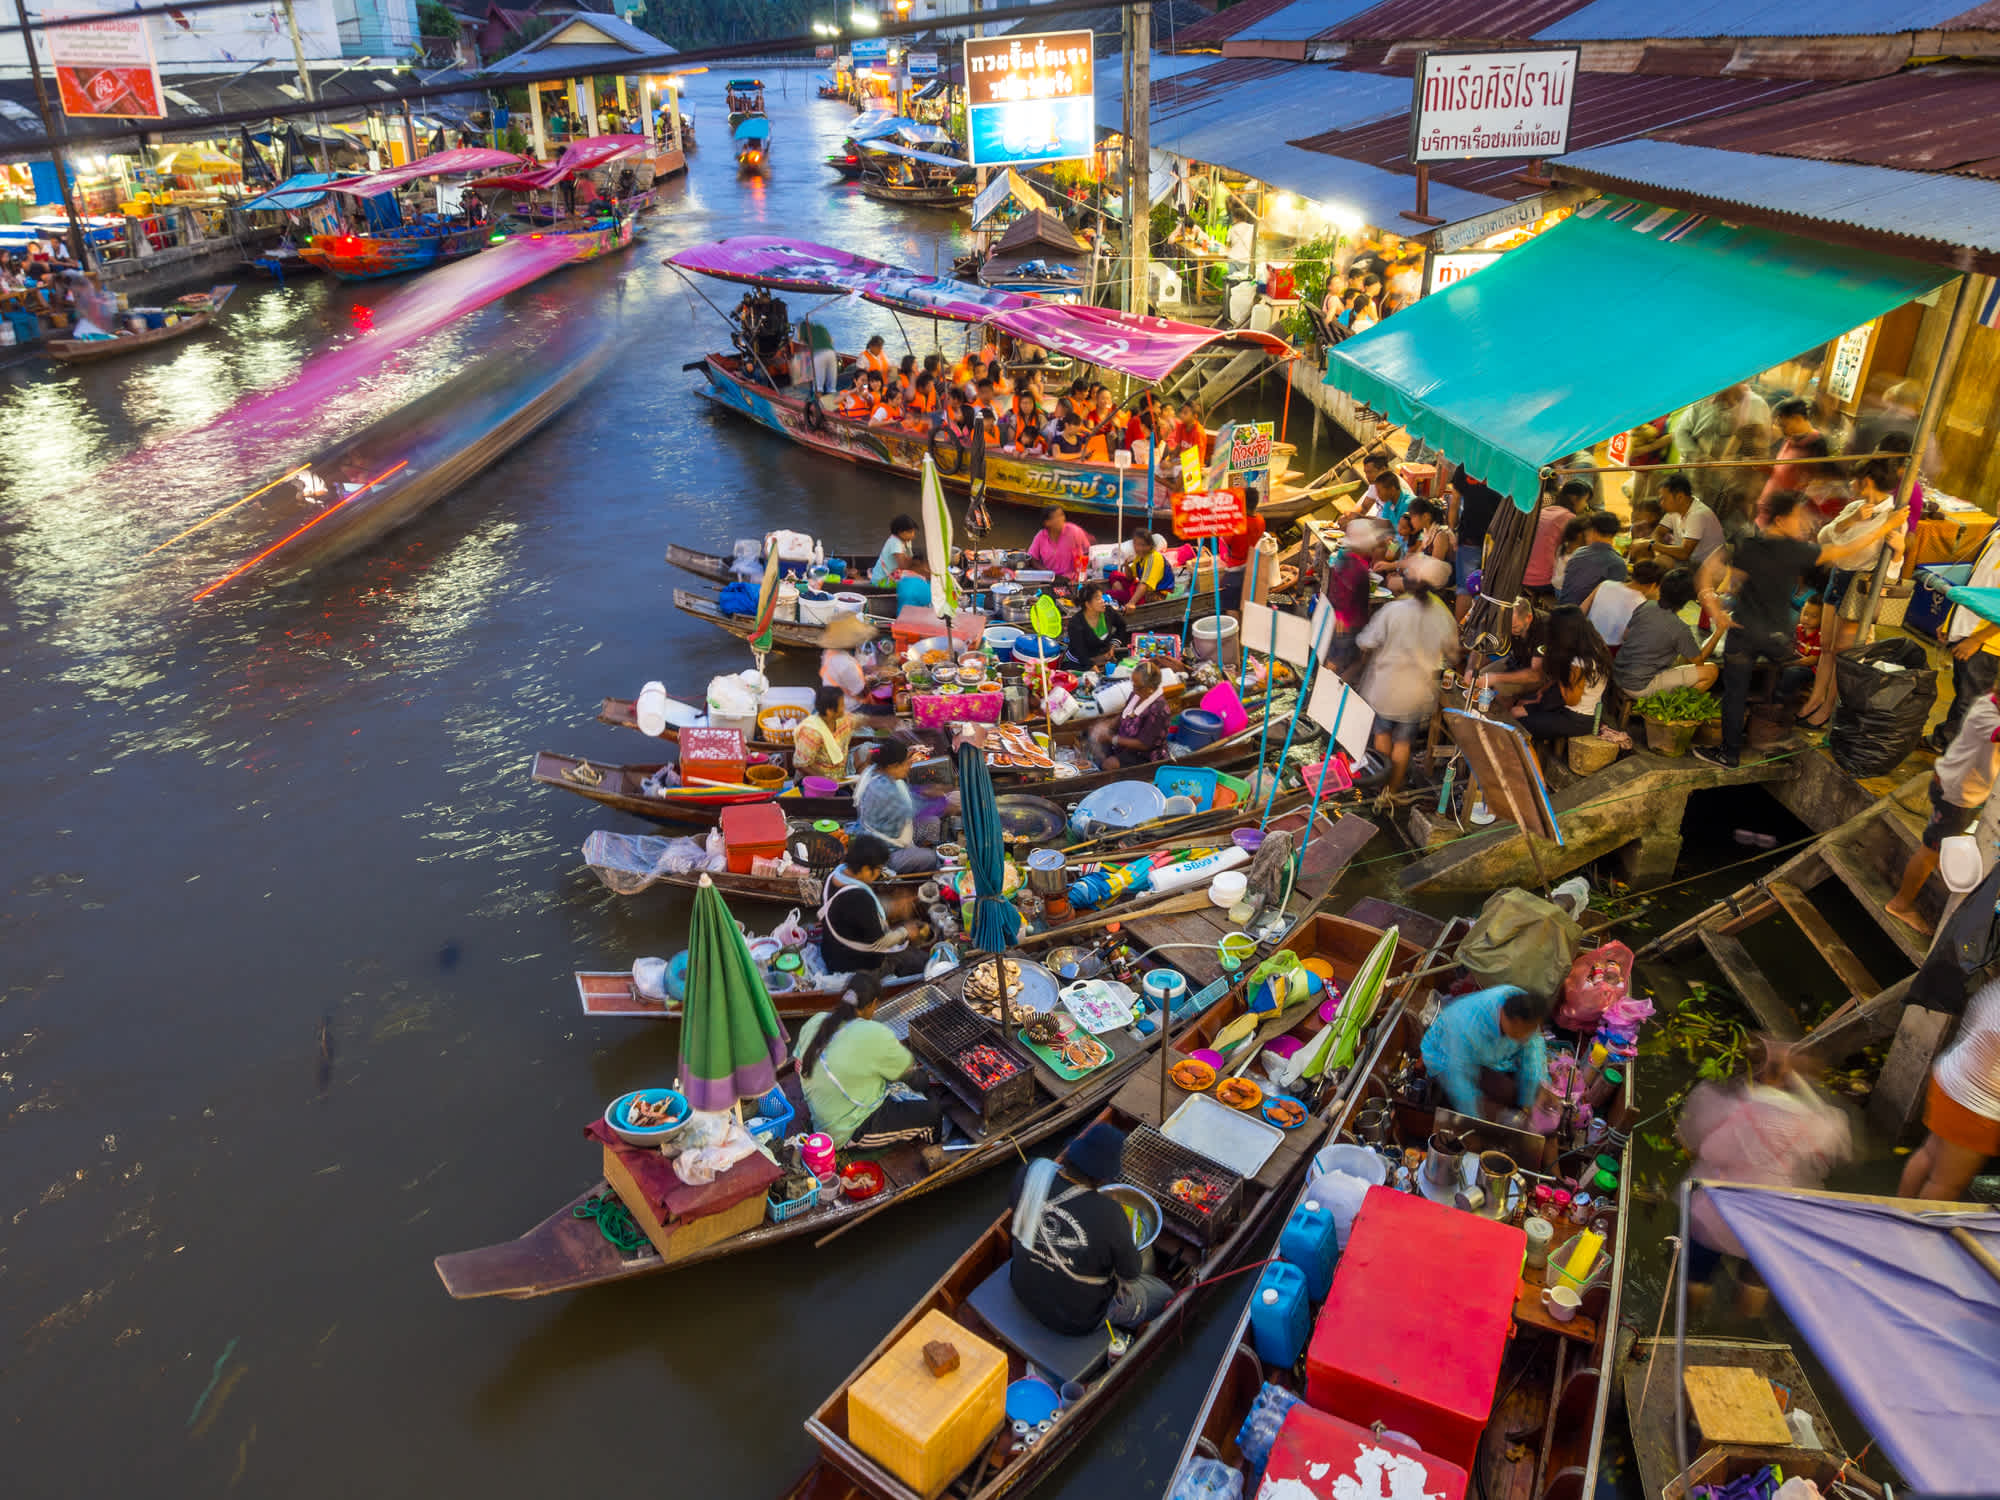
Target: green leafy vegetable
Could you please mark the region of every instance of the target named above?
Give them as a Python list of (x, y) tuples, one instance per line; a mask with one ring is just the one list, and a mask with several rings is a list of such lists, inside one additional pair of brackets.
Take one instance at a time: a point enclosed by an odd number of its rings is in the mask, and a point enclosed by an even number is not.
[(1703, 723), (1717, 721), (1722, 716), (1719, 699), (1698, 689), (1681, 687), (1650, 695), (1637, 701), (1634, 707), (1643, 718), (1662, 723)]

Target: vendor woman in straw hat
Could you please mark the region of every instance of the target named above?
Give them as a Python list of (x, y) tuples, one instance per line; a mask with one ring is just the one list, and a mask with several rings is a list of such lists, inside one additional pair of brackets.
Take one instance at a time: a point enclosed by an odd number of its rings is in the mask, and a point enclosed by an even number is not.
[(854, 651), (873, 637), (874, 629), (857, 613), (843, 613), (833, 617), (823, 628), (822, 637), (824, 644), (819, 675), (822, 684), (841, 689), (848, 712), (893, 712), (892, 708), (879, 708), (868, 695), (877, 678), (864, 668)]

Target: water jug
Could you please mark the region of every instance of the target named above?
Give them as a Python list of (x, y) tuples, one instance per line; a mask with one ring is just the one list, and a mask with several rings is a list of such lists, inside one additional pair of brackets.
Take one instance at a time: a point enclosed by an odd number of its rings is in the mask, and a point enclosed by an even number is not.
[(1298, 1267), (1304, 1274), (1308, 1297), (1313, 1303), (1323, 1301), (1328, 1294), (1338, 1253), (1338, 1225), (1331, 1203), (1321, 1201), (1317, 1196), (1309, 1196), (1297, 1205), (1281, 1232), (1277, 1250), (1282, 1260)]
[(1312, 1323), (1305, 1273), (1297, 1266), (1281, 1260), (1266, 1266), (1254, 1296), (1251, 1311), (1253, 1343), (1259, 1358), (1267, 1365), (1288, 1370), (1297, 1362), (1310, 1336)]

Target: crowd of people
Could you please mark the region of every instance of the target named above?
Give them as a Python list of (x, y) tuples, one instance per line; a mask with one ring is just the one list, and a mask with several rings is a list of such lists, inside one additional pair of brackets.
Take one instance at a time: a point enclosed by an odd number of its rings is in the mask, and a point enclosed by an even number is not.
[(35, 319), (38, 334), (54, 329), (69, 330), (75, 326), (79, 313), (78, 292), (88, 297), (92, 287), (67, 244), (55, 236), (35, 240), (19, 251), (0, 251), (0, 311), (30, 315)]

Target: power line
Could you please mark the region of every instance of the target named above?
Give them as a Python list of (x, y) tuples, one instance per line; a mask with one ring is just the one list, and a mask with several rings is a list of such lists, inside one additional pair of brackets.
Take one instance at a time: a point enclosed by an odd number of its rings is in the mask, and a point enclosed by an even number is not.
[[(79, 132), (51, 128), (51, 133), (7, 143), (8, 157), (33, 155), (55, 148), (89, 151), (110, 142), (269, 121), (481, 91), (500, 92), (533, 84), (586, 76), (573, 64), (495, 74), (478, 73), (447, 83), (418, 84), (345, 99), (327, 98), (188, 117), (122, 121), (115, 129)], [(586, 72), (591, 76), (669, 71), (687, 64), (730, 61), (753, 51), (808, 53), (823, 44), (849, 44), (858, 39), (905, 36), (956, 28), (961, 23), (955, 18), (885, 22), (873, 29), (848, 29), (831, 37), (809, 34), (756, 40), (689, 50), (634, 55)], [(1155, 0), (1045, 0), (967, 14), (984, 24), (1005, 23), (1087, 11), (1122, 10), (1152, 4)], [(187, 6), (156, 6), (107, 14), (116, 18), (198, 8), (221, 8), (241, 0), (190, 0)], [(43, 29), (38, 21), (30, 29)]]

